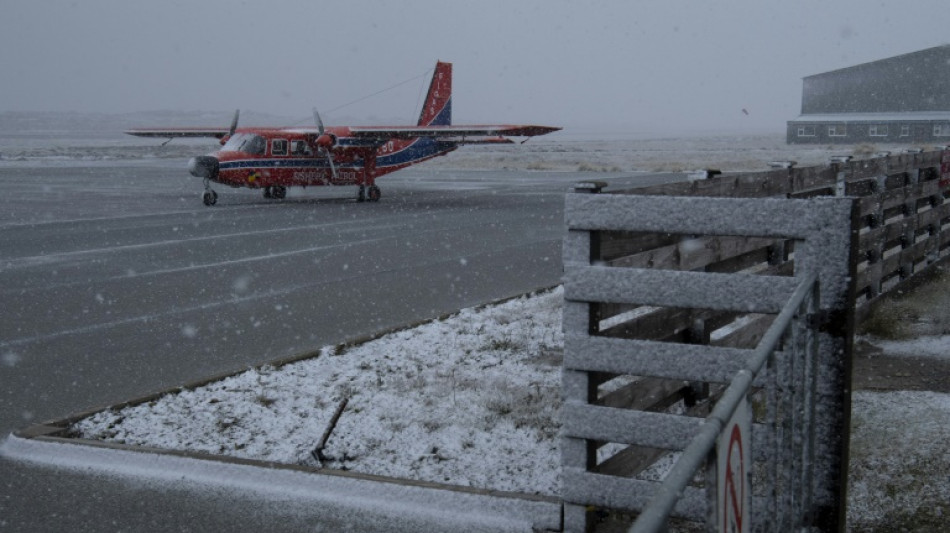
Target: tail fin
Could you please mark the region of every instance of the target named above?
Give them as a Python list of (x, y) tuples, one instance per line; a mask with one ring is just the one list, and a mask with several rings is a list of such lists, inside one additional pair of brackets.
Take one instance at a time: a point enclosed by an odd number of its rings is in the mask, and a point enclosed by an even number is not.
[(435, 125), (451, 125), (451, 101), (452, 79), (452, 63), (437, 62), (425, 102), (420, 115), (418, 125), (422, 126)]

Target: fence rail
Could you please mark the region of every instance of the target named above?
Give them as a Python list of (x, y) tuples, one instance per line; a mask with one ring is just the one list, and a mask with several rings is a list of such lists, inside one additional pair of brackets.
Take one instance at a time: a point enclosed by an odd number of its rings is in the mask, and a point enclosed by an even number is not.
[[(813, 477), (815, 433), (813, 424), (817, 367), (813, 364), (817, 350), (814, 328), (809, 326), (807, 319), (818, 312), (818, 285), (814, 274), (805, 276), (768, 330), (743, 369), (737, 372), (703, 424), (698, 429), (680, 458), (657, 490), (656, 495), (644, 509), (631, 529), (631, 533), (651, 533), (663, 530), (680, 494), (686, 489), (698, 471), (705, 466), (707, 472), (713, 472), (717, 458), (715, 451), (742, 402), (751, 402), (757, 376), (762, 375), (767, 363), (771, 370), (771, 381), (768, 386), (768, 410), (764, 427), (769, 436), (764, 452), (765, 458), (764, 485), (782, 490), (770, 490), (762, 498), (757, 507), (766, 508), (774, 531), (793, 531), (809, 521), (808, 513), (811, 509), (811, 481)], [(716, 496), (715, 487), (722, 482), (716, 475), (706, 478), (707, 507), (716, 510), (704, 518), (719, 523), (733, 518), (741, 524), (744, 516), (729, 504), (726, 509), (711, 500)], [(778, 386), (779, 382), (802, 383), (804, 387), (794, 389)], [(785, 350), (778, 351), (786, 337)], [(750, 488), (743, 486), (739, 492), (744, 492)]]
[[(812, 505), (796, 519), (799, 525), (815, 524), (825, 532), (843, 528), (850, 404), (850, 361), (853, 324), (872, 302), (950, 252), (950, 207), (947, 183), (941, 180), (941, 157), (950, 168), (950, 151), (880, 157), (864, 161), (837, 161), (823, 167), (784, 169), (671, 184), (601, 195), (599, 183), (582, 184), (566, 200), (564, 412), (562, 451), (565, 530), (582, 531), (592, 525), (591, 507), (641, 512), (659, 485), (650, 479), (658, 459), (683, 450), (735, 376), (748, 367), (751, 356), (804, 278), (815, 273), (822, 289), (821, 307), (812, 321), (819, 348), (814, 361), (784, 347), (777, 355), (777, 362), (754, 376), (752, 444), (757, 480), (770, 479), (764, 469), (770, 458), (769, 443), (788, 441), (785, 425), (807, 422), (822, 436), (814, 448), (814, 474), (808, 487)], [(704, 522), (713, 510), (703, 486), (687, 485), (673, 508), (673, 515)], [(752, 519), (762, 525), (777, 512), (765, 494), (776, 487), (805, 486), (789, 477), (755, 487)], [(813, 398), (815, 417), (803, 420), (777, 401), (786, 393)], [(813, 395), (794, 383), (811, 366), (817, 370)], [(712, 476), (701, 469), (700, 478)]]

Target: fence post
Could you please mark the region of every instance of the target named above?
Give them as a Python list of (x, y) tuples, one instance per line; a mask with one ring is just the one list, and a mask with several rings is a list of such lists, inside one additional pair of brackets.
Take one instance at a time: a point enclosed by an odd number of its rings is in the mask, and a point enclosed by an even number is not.
[[(944, 195), (944, 189), (950, 186), (950, 144), (942, 149), (939, 167), (938, 185), (940, 189), (933, 199), (932, 208), (936, 209), (947, 201)], [(935, 243), (932, 251), (928, 258), (928, 264), (932, 264), (940, 259), (941, 255), (942, 231), (942, 222), (938, 219), (933, 224), (931, 228), (931, 240)]]
[(822, 237), (804, 241), (801, 257), (796, 249), (796, 271), (818, 272), (822, 295), (820, 303), (817, 364), (819, 369), (816, 386), (816, 433), (824, 436), (816, 443), (815, 458), (817, 467), (813, 485), (813, 493), (816, 509), (813, 526), (822, 532), (837, 533), (845, 531), (846, 523), (848, 467), (849, 461), (853, 339), (855, 320), (854, 302), (856, 286), (857, 256), (861, 223), (860, 206), (858, 200), (850, 200), (850, 227), (830, 227)]
[(846, 182), (847, 178), (850, 173), (850, 167), (849, 163), (853, 156), (832, 156), (831, 163), (836, 175), (835, 192), (835, 197), (842, 197), (846, 195)]
[[(568, 229), (562, 253), (564, 268), (574, 265), (588, 266), (600, 258), (600, 238), (597, 232), (572, 230)], [(561, 441), (562, 467), (576, 468), (588, 471), (596, 466), (596, 448), (593, 442), (582, 439), (563, 437)], [(597, 332), (599, 319), (598, 305), (565, 301), (563, 313), (563, 331), (586, 331), (592, 334)], [(563, 400), (574, 399), (586, 403), (594, 403), (597, 398), (597, 384), (589, 373), (564, 369), (562, 376)], [(589, 531), (595, 521), (590, 518), (592, 513), (586, 506), (564, 502), (563, 531), (578, 532)], [(586, 181), (575, 184), (574, 194), (598, 194), (608, 185), (604, 181)]]
[[(884, 204), (883, 199), (886, 191), (889, 165), (889, 157), (885, 155), (885, 163), (883, 173), (875, 177), (875, 193), (876, 205), (874, 213), (870, 215), (871, 219), (868, 224), (871, 229), (875, 229), (884, 225), (885, 219)], [(882, 261), (885, 244), (883, 236), (873, 242), (867, 252), (868, 274), (873, 271), (880, 272), (881, 266), (878, 262)], [(883, 288), (880, 274), (871, 278), (868, 295), (869, 300), (876, 298), (881, 294)]]

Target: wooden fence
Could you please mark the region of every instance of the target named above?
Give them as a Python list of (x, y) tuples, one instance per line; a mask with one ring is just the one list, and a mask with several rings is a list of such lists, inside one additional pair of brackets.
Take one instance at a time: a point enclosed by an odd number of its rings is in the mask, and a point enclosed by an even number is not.
[[(568, 194), (565, 247), (565, 333), (570, 336), (617, 344), (626, 339), (632, 354), (652, 340), (694, 346), (681, 364), (694, 366), (687, 379), (670, 379), (670, 361), (657, 357), (643, 363), (635, 376), (585, 363), (578, 344), (567, 343), (565, 357), (565, 401), (623, 410), (665, 412), (678, 407), (687, 416), (705, 416), (722, 387), (741, 365), (726, 359), (700, 355), (727, 348), (753, 348), (776, 316), (752, 306), (746, 310), (691, 303), (679, 281), (649, 274), (654, 271), (701, 272), (716, 284), (725, 300), (736, 290), (732, 280), (756, 278), (774, 280), (801, 274), (806, 245), (801, 236), (771, 232), (771, 201), (760, 202), (761, 209), (731, 213), (726, 198), (763, 198), (804, 199), (822, 196), (842, 196), (850, 198), (850, 221), (836, 221), (849, 237), (845, 257), (848, 274), (839, 281), (822, 280), (822, 296), (838, 295), (822, 302), (823, 316), (818, 317), (832, 350), (820, 364), (818, 416), (826, 433), (838, 432), (817, 453), (827, 459), (816, 482), (816, 511), (810, 520), (826, 531), (837, 531), (844, 527), (843, 507), (836, 504), (845, 498), (850, 392), (850, 358), (854, 318), (866, 314), (869, 304), (950, 252), (950, 156), (950, 151), (888, 155), (857, 161), (844, 158), (819, 167), (797, 168), (790, 166), (766, 172), (727, 175), (613, 193), (619, 195), (637, 195), (635, 225), (630, 226), (609, 218), (626, 216), (621, 206), (596, 216), (605, 224), (585, 224), (585, 209), (603, 210), (605, 206), (585, 201), (586, 193), (600, 193), (604, 185), (594, 182), (579, 184), (576, 194)], [(564, 457), (565, 526), (569, 531), (591, 526), (591, 507), (640, 511), (642, 500), (607, 493), (586, 495), (571, 484), (579, 481), (585, 488), (620, 486), (610, 480), (642, 478), (659, 458), (666, 456), (669, 446), (629, 446), (589, 434), (579, 420), (565, 422)], [(627, 290), (657, 282), (668, 297), (663, 305), (612, 296), (609, 289), (594, 289), (598, 282), (584, 279), (592, 273), (601, 282), (619, 283)], [(759, 226), (721, 224), (731, 215), (757, 221)], [(618, 356), (624, 350), (619, 343), (611, 352)], [(660, 196), (691, 197), (661, 201)]]
[[(946, 150), (892, 155), (884, 152), (871, 159), (853, 160), (849, 157), (837, 159), (824, 166), (797, 168), (793, 166), (769, 171), (717, 176), (709, 179), (680, 182), (624, 191), (610, 191), (611, 194), (631, 194), (647, 196), (688, 196), (745, 198), (766, 197), (802, 198), (841, 195), (858, 198), (859, 218), (853, 230), (858, 233), (858, 255), (855, 304), (859, 319), (867, 313), (869, 303), (945, 255), (950, 242), (950, 234), (945, 229), (950, 206), (946, 201), (950, 184), (950, 149)], [(655, 259), (662, 260), (663, 250), (651, 243), (607, 235), (600, 244), (606, 260), (618, 262)], [(691, 269), (689, 264), (674, 255), (665, 259), (679, 264), (657, 265), (661, 268)], [(755, 251), (754, 242), (733, 251), (725, 250), (721, 257), (742, 255), (742, 250)], [(598, 184), (585, 184), (583, 190), (599, 190)], [(780, 253), (760, 246), (758, 253)]]

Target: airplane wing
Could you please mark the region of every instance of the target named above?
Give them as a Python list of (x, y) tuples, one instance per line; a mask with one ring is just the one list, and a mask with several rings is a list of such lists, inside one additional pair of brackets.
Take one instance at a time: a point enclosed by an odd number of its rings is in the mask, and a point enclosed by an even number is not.
[[(562, 129), (557, 127), (530, 125), (454, 125), (430, 126), (361, 126), (348, 128), (350, 136), (368, 141), (385, 141), (391, 139), (403, 139), (424, 137), (456, 142), (460, 144), (482, 144), (511, 142), (506, 137), (530, 137), (547, 134)], [(230, 130), (226, 128), (193, 128), (140, 128), (125, 130), (126, 134), (142, 137), (173, 138), (185, 138), (210, 137), (221, 139), (229, 134)], [(297, 131), (316, 132), (310, 129), (290, 130)]]
[(522, 137), (530, 137), (547, 134), (562, 129), (558, 127), (528, 125), (457, 125), (435, 126), (422, 126), (378, 127), (373, 126), (357, 127), (350, 127), (350, 136), (367, 139), (413, 138), (424, 137), (451, 140), (468, 137), (507, 137), (511, 136)]
[(164, 128), (142, 129), (133, 129), (127, 130), (123, 133), (141, 137), (175, 138), (182, 137), (211, 137), (220, 139), (229, 134), (229, 128), (196, 128)]

